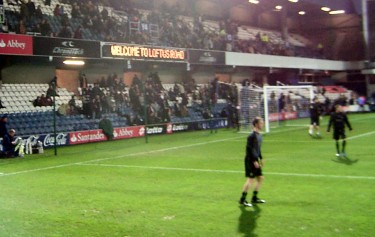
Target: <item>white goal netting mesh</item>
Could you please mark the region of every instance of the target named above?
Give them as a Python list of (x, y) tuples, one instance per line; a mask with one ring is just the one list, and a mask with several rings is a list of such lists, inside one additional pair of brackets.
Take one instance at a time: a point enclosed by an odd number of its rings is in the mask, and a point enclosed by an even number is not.
[(248, 132), (251, 127), (251, 121), (257, 116), (262, 117), (265, 121), (265, 131), (270, 132), (271, 128), (286, 125), (288, 120), (309, 117), (309, 105), (314, 97), (313, 86), (265, 86), (262, 88), (247, 86), (240, 87), (239, 99), (240, 103), (239, 113), (240, 111), (240, 131)]

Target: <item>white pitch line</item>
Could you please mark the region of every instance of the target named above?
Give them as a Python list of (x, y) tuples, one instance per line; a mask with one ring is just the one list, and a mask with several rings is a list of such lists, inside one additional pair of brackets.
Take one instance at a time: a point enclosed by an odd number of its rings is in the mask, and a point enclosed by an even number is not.
[(19, 174), (23, 174), (41, 171), (54, 169), (66, 167), (76, 165), (80, 165), (93, 162), (99, 162), (103, 161), (119, 159), (127, 157), (151, 154), (161, 152), (192, 147), (197, 146), (205, 145), (213, 143), (222, 142), (235, 139), (238, 139), (238, 136), (234, 137), (228, 138), (222, 139), (206, 142), (197, 143), (183, 146), (179, 146), (160, 149), (159, 150), (155, 150), (143, 152), (134, 153), (130, 154), (126, 154), (113, 157), (96, 159), (80, 162), (74, 162), (60, 165), (52, 166), (41, 168), (32, 169), (7, 173), (0, 173), (0, 177), (17, 175)]
[(346, 138), (347, 140), (354, 139), (362, 137), (367, 136), (374, 134), (375, 134), (375, 131), (371, 131), (371, 132), (366, 133), (350, 137)]
[[(121, 165), (101, 164), (78, 164), (76, 165), (89, 166), (114, 167), (117, 168), (134, 168), (145, 169), (166, 170), (185, 171), (202, 172), (223, 173), (243, 173), (243, 171), (229, 170), (224, 170), (202, 169), (187, 168), (165, 167), (159, 167), (147, 166), (125, 165)], [(356, 179), (375, 180), (375, 177), (371, 176), (347, 176), (335, 175), (315, 174), (311, 174), (291, 173), (287, 173), (269, 172), (265, 172), (265, 175), (287, 176), (307, 177), (324, 178), (339, 178), (352, 179)]]
[(74, 165), (74, 163), (70, 163), (66, 164), (54, 166), (52, 166), (41, 168), (33, 169), (20, 171), (8, 173), (0, 173), (0, 177), (7, 176), (13, 176), (15, 175), (28, 173), (41, 171), (53, 169), (59, 168), (66, 167)]
[(105, 161), (110, 160), (114, 160), (132, 156), (146, 155), (160, 152), (164, 152), (174, 150), (181, 149), (198, 146), (206, 145), (208, 144), (221, 142), (238, 139), (239, 138), (237, 135), (236, 137), (226, 138), (227, 139), (222, 139), (206, 142), (197, 143), (193, 144), (180, 146), (164, 148), (162, 149), (150, 151), (140, 152), (131, 154), (127, 154), (113, 157), (96, 159), (82, 162), (74, 163), (75, 164), (81, 164), (95, 162)]
[[(32, 169), (14, 172), (8, 173), (1, 173), (0, 171), (0, 177), (9, 176), (28, 173), (41, 171), (54, 169), (66, 167), (76, 165), (84, 164), (93, 162), (97, 162), (111, 160), (119, 159), (127, 157), (143, 155), (151, 154), (159, 152), (163, 152), (173, 150), (187, 148), (191, 147), (204, 145), (214, 143), (226, 141), (239, 139), (241, 138), (237, 136), (235, 137), (234, 137), (223, 139), (216, 140), (212, 141), (193, 144), (182, 146), (180, 146), (165, 148), (157, 150), (136, 153), (121, 155), (113, 157), (97, 159), (86, 161), (80, 162), (76, 162), (59, 165), (46, 167), (42, 168)], [(375, 131), (369, 133), (358, 135), (356, 137), (368, 135), (370, 135), (375, 132)], [(274, 133), (287, 131), (286, 130), (282, 131), (280, 131), (274, 132)], [(298, 130), (296, 129), (289, 129), (288, 131), (293, 130)], [(354, 137), (351, 138), (354, 139)], [(244, 137), (246, 136), (241, 136)]]
[[(312, 140), (310, 139), (301, 141), (287, 140), (267, 140), (265, 139), (266, 142), (274, 142), (291, 143), (311, 143)], [(357, 135), (355, 136), (350, 136), (345, 139), (347, 140), (351, 140), (363, 137), (368, 136), (375, 134), (375, 131), (373, 131), (366, 133)], [(327, 142), (331, 143), (333, 141), (329, 140), (319, 140), (319, 143), (325, 143), (323, 142), (329, 143)], [(242, 140), (238, 140), (237, 142), (243, 142)]]

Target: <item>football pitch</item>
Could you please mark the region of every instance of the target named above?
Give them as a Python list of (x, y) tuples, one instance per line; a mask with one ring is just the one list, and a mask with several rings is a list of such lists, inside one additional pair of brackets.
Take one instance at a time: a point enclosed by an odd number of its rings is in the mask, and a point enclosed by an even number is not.
[(150, 136), (146, 145), (144, 138), (114, 141), (58, 148), (58, 155), (54, 156), (54, 149), (46, 150), (44, 154), (29, 155), (21, 159), (0, 159), (0, 237), (57, 237), (61, 236), (84, 237), (197, 237), (267, 236), (288, 237), (298, 236), (339, 237), (375, 237), (375, 114), (348, 114), (354, 131), (347, 131), (347, 158), (337, 158), (332, 132), (326, 133), (328, 116), (322, 120), (322, 139), (313, 138), (308, 135), (308, 119), (290, 121), (264, 135), (262, 150), (265, 163), (264, 169), (265, 182), (258, 195), (268, 203), (244, 208), (238, 204), (245, 178), (243, 164), (247, 134), (228, 129), (221, 129), (216, 133), (208, 131), (187, 132), (170, 135)]

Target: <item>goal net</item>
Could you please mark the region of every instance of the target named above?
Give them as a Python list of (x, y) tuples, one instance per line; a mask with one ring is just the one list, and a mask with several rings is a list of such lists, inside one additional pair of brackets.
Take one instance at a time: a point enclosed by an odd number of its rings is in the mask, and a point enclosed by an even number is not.
[[(243, 86), (240, 90), (239, 97), (240, 95), (240, 131), (248, 132), (251, 127), (251, 121), (257, 116), (262, 117), (265, 122), (265, 132), (270, 132), (272, 128), (288, 125), (288, 121), (290, 120), (309, 117), (309, 106), (314, 96), (313, 86), (265, 86), (261, 88), (249, 86)], [(307, 126), (306, 122), (300, 126)]]

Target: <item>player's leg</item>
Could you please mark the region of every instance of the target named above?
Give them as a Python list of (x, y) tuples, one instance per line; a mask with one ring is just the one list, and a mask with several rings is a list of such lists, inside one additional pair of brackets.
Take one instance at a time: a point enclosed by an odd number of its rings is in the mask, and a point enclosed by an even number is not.
[(308, 132), (310, 136), (313, 136), (314, 125), (313, 118), (310, 118), (311, 122), (310, 121), (309, 131)]
[(339, 157), (340, 155), (340, 150), (339, 139), (340, 141), (339, 131), (334, 130), (333, 137), (335, 141), (336, 149), (336, 156)]
[(321, 136), (320, 131), (320, 126), (316, 126), (316, 134), (319, 138)]
[(247, 194), (250, 187), (253, 183), (255, 177), (254, 174), (254, 167), (253, 162), (249, 159), (245, 158), (244, 161), (245, 170), (245, 174), (246, 180), (243, 186), (241, 197), (239, 201), (239, 203), (245, 206), (252, 206), (251, 204), (246, 201)]
[(345, 157), (346, 157), (345, 149), (346, 147), (346, 136), (344, 130), (341, 135), (342, 140), (342, 144), (341, 155)]
[(265, 200), (259, 199), (257, 196), (264, 179), (264, 176), (258, 176), (256, 177), (256, 181), (257, 181), (253, 192), (252, 201), (254, 203), (265, 203)]
[(320, 137), (320, 119), (318, 116), (316, 119), (315, 127), (315, 131), (317, 136)]
[(247, 194), (250, 187), (254, 180), (254, 178), (252, 178), (248, 177), (246, 180), (242, 190), (242, 193), (239, 203), (244, 205), (245, 206), (252, 206), (252, 204), (248, 203), (246, 200)]
[(335, 140), (336, 144), (336, 156), (338, 156), (339, 158), (340, 154), (340, 149), (339, 140)]

